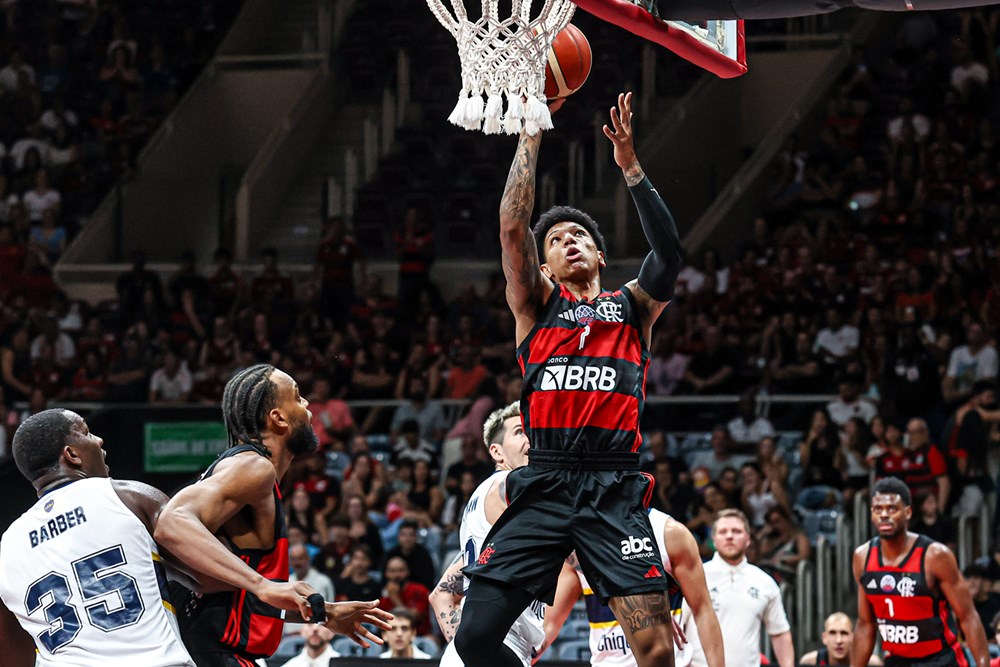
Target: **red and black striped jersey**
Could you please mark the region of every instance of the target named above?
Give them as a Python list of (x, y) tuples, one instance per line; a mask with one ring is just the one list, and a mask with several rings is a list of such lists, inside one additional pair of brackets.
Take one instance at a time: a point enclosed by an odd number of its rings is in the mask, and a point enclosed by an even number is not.
[[(282, 637), (284, 623), (282, 610), (267, 604), (244, 589), (234, 592), (217, 593), (202, 596), (192, 619), (187, 623), (181, 622), (184, 642), (193, 654), (219, 652), (252, 659), (270, 657), (277, 649)], [(275, 545), (269, 549), (240, 549), (228, 541), (230, 550), (250, 567), (271, 581), (286, 582), (290, 578), (288, 537), (281, 494), (276, 483), (273, 490), (275, 509)], [(200, 478), (205, 479), (211, 475), (216, 465), (225, 458), (247, 451), (261, 451), (252, 445), (238, 445), (223, 452)]]
[(645, 382), (649, 361), (649, 350), (640, 328), (640, 317), (633, 295), (627, 287), (602, 292), (592, 300), (578, 300), (564, 285), (557, 285), (530, 332), (517, 349), (517, 356), (524, 378), (521, 402), (522, 420), (533, 449), (588, 452), (634, 452), (641, 443), (639, 424), (645, 398)]
[(955, 624), (945, 597), (928, 584), (925, 569), (926, 552), (934, 540), (919, 534), (911, 550), (898, 566), (884, 565), (881, 552), (879, 537), (871, 539), (860, 582), (877, 620), (887, 665), (906, 663), (919, 659), (922, 664), (957, 664), (961, 667), (968, 667), (968, 662), (958, 640)]

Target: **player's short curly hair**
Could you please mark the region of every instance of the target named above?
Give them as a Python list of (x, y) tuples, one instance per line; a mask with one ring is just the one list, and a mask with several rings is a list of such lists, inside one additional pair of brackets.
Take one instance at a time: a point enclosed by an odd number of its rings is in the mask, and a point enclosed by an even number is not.
[(554, 206), (540, 216), (532, 229), (536, 242), (541, 261), (545, 262), (545, 237), (549, 230), (556, 224), (563, 222), (573, 222), (586, 229), (593, 239), (598, 250), (607, 256), (606, 243), (597, 223), (586, 213), (570, 206)]
[(21, 473), (30, 481), (34, 481), (43, 475), (57, 468), (64, 448), (74, 421), (75, 413), (61, 409), (48, 409), (30, 416), (18, 427), (13, 436), (12, 451), (15, 463)]
[(871, 491), (871, 497), (881, 494), (892, 495), (899, 495), (905, 507), (906, 506), (911, 506), (912, 501), (911, 497), (911, 493), (908, 487), (903, 481), (898, 478), (892, 476), (883, 478), (876, 482)]

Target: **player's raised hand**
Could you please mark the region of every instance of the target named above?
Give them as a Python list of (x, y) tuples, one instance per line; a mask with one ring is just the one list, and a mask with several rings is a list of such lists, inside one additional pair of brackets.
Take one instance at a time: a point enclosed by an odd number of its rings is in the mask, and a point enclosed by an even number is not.
[(603, 132), (614, 145), (614, 158), (617, 165), (624, 170), (634, 166), (637, 162), (633, 141), (632, 124), (632, 92), (619, 94), (617, 107), (612, 107), (610, 111), (611, 127), (604, 125)]
[(298, 611), (302, 618), (308, 621), (311, 617), (311, 609), (308, 600), (309, 595), (316, 593), (315, 589), (310, 585), (304, 582), (278, 582), (266, 581), (259, 590), (254, 593), (265, 603), (280, 609), (288, 611)]
[(377, 644), (384, 644), (383, 640), (361, 624), (366, 623), (387, 631), (391, 629), (389, 622), (395, 617), (391, 614), (377, 607), (379, 600), (367, 602), (352, 601), (331, 603), (326, 603), (327, 620), (324, 624), (327, 628), (335, 633), (345, 635), (364, 648), (370, 648), (369, 640)]

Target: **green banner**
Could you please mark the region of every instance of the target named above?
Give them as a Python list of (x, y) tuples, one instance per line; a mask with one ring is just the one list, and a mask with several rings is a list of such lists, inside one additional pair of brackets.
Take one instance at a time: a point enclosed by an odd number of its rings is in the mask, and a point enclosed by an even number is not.
[(145, 472), (195, 472), (206, 468), (228, 444), (228, 434), (222, 422), (154, 422), (145, 424), (144, 466)]

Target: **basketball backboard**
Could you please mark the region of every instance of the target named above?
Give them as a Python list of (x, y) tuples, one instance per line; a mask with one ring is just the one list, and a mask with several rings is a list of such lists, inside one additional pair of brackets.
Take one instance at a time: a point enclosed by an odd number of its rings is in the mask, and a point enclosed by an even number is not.
[(693, 63), (723, 78), (730, 78), (742, 75), (747, 71), (743, 20), (710, 20), (698, 25), (676, 21), (665, 21), (654, 15), (656, 2), (652, 0), (572, 0), (577, 6), (603, 20), (618, 26), (643, 38), (661, 45)]

